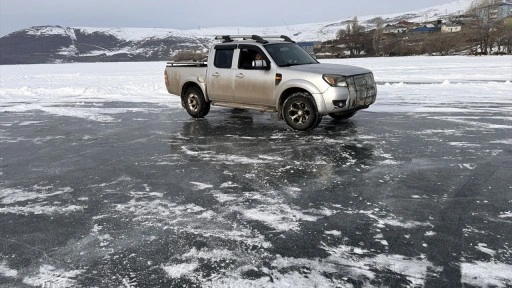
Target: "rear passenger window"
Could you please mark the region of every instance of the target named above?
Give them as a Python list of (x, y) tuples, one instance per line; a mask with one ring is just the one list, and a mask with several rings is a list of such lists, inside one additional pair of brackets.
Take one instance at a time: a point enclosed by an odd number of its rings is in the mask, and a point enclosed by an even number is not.
[(228, 69), (231, 68), (233, 59), (234, 49), (224, 49), (220, 50), (216, 50), (215, 54), (214, 65), (215, 67), (220, 68)]

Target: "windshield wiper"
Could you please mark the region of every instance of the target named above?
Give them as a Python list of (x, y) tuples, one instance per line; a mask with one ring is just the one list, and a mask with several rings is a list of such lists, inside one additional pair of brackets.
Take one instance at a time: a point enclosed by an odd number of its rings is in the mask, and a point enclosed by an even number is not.
[(290, 63), (280, 66), (283, 67), (288, 67), (301, 65), (305, 65), (307, 64), (299, 63)]

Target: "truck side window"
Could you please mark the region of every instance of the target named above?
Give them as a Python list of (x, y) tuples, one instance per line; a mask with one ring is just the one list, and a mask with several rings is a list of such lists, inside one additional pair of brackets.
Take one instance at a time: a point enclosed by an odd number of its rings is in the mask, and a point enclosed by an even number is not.
[(253, 69), (252, 64), (253, 60), (262, 60), (264, 59), (263, 52), (255, 48), (247, 47), (241, 47), (240, 51), (238, 67), (240, 69)]
[(218, 68), (228, 69), (231, 68), (233, 59), (234, 49), (221, 49), (223, 50), (218, 49), (215, 53), (214, 66)]

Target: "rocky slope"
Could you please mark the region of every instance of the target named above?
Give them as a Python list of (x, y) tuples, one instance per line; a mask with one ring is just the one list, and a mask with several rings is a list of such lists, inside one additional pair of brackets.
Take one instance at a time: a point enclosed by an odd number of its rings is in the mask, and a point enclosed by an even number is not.
[[(345, 27), (353, 20), (350, 18), (338, 21), (271, 27), (227, 27), (186, 30), (141, 28), (100, 28), (45, 26), (32, 27), (11, 33), (0, 38), (0, 64), (23, 64), (73, 62), (149, 61), (159, 61), (168, 60), (176, 53), (181, 50), (206, 50), (212, 42), (215, 35), (238, 34), (287, 35), (297, 41), (324, 41), (334, 39), (338, 30)], [(441, 19), (447, 19), (451, 16), (461, 14), (468, 9), (473, 0), (458, 0), (445, 4), (419, 10), (381, 16), (386, 24), (393, 24), (402, 20), (418, 22)], [(377, 15), (358, 17), (360, 24), (371, 30), (374, 26)]]

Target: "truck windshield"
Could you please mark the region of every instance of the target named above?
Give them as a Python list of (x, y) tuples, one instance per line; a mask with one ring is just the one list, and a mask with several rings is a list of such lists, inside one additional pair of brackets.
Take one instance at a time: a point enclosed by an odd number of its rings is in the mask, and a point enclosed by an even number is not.
[(316, 64), (320, 63), (314, 59), (314, 58), (298, 45), (293, 43), (279, 43), (275, 44), (269, 44), (264, 46), (277, 65), (281, 67), (286, 67), (298, 65)]

